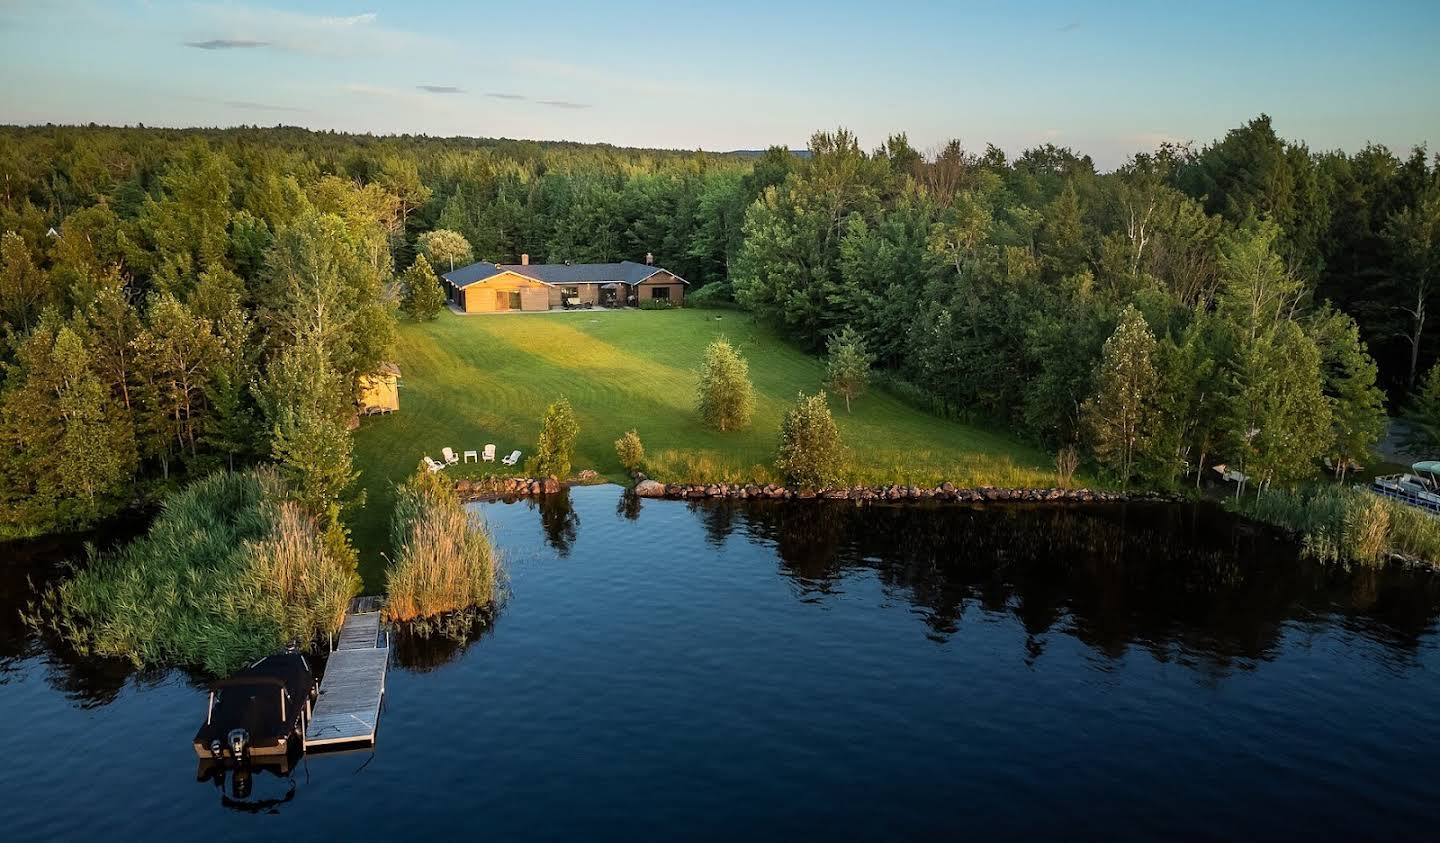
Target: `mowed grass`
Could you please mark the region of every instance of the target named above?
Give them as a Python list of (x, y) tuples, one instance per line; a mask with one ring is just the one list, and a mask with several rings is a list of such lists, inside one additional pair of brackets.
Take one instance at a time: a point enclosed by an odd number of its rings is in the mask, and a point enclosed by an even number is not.
[[(398, 413), (364, 419), (355, 439), (355, 460), (368, 503), (349, 517), (367, 586), (380, 583), (394, 484), (412, 473), (425, 453), (438, 460), (445, 445), (460, 453), (495, 443), (498, 458), (517, 448), (531, 455), (546, 404), (562, 396), (571, 401), (580, 425), (573, 471), (589, 468), (618, 483), (627, 480), (612, 445), (627, 429), (637, 428), (646, 448), (648, 472), (657, 479), (679, 481), (766, 481), (775, 479), (772, 467), (780, 418), (799, 391), (813, 392), (822, 386), (824, 361), (792, 347), (742, 312), (701, 310), (642, 311), (636, 310), (459, 316), (447, 311), (432, 323), (401, 322), (396, 359), (402, 371)], [(830, 401), (844, 440), (851, 452), (850, 482), (934, 484), (947, 480), (962, 485), (1047, 486), (1055, 480), (1050, 456), (1006, 437), (929, 415), (878, 389), (859, 397), (849, 415), (838, 397)], [(758, 401), (751, 427), (743, 431), (720, 433), (702, 427), (694, 410), (697, 372), (705, 345), (722, 334), (747, 358)], [(497, 464), (452, 466), (447, 473), (460, 478), (505, 470)]]

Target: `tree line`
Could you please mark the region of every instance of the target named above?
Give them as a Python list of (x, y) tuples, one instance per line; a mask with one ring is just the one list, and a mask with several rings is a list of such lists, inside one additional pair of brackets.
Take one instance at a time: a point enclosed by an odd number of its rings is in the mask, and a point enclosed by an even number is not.
[[(359, 136), (289, 129), (176, 130), (88, 127), (0, 128), (0, 532), (14, 534), (77, 527), (213, 469), (274, 460), (337, 547), (345, 543), (338, 512), (354, 502), (347, 430), (359, 380), (390, 356), (398, 311), (422, 319), (441, 306), (434, 275), (470, 259), (612, 261), (645, 255), (690, 280), (700, 300), (732, 298), (816, 351), (844, 337), (887, 383), (948, 414), (1001, 423), (1055, 449), (1078, 447), (1124, 478), (1168, 484), (1210, 462), (1229, 461), (1264, 484), (1303, 477), (1321, 457), (1343, 468), (1374, 441), (1386, 401), (1394, 409), (1423, 387), (1438, 344), (1429, 316), (1440, 259), (1440, 175), (1422, 148), (1402, 157), (1376, 145), (1352, 154), (1314, 152), (1278, 137), (1264, 116), (1199, 149), (1164, 145), (1102, 175), (1085, 155), (1046, 144), (1011, 159), (993, 147), (974, 154), (955, 141), (924, 155), (899, 135), (868, 152), (845, 130), (816, 134), (805, 156), (774, 148), (757, 157), (495, 140)], [(858, 365), (851, 358), (833, 382), (848, 401)]]
[(818, 133), (784, 182), (767, 189), (748, 211), (731, 277), (735, 299), (816, 351), (849, 330), (858, 333), (883, 374), (951, 415), (1002, 423), (1057, 451), (1079, 446), (1120, 480), (1169, 486), (1220, 461), (1263, 486), (1304, 480), (1326, 461), (1342, 475), (1384, 434), (1386, 405), (1404, 406), (1411, 385), (1436, 354), (1425, 316), (1440, 252), (1440, 171), (1421, 148), (1402, 160), (1381, 147), (1317, 155), (1279, 138), (1265, 116), (1200, 149), (1170, 145), (1136, 155), (1113, 173), (1098, 174), (1089, 158), (1047, 144), (1010, 159), (993, 147), (974, 155), (955, 142), (925, 157), (898, 134), (870, 153), (846, 130)]

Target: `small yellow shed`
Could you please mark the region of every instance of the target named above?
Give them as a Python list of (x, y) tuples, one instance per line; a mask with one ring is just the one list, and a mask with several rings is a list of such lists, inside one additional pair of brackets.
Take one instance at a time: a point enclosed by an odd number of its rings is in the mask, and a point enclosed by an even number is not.
[(361, 414), (387, 413), (398, 410), (398, 380), (401, 372), (396, 364), (387, 362), (383, 364), (377, 372), (361, 376), (359, 380), (361, 395), (359, 403)]

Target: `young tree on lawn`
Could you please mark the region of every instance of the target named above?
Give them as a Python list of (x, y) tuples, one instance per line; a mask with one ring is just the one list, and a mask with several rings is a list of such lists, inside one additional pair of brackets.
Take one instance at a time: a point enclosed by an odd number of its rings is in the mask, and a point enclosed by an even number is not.
[(578, 422), (567, 398), (561, 398), (547, 407), (542, 422), (542, 429), (536, 445), (536, 453), (526, 461), (526, 472), (533, 477), (545, 477), (566, 478), (570, 472), (574, 444), (579, 432)]
[(744, 428), (750, 423), (755, 403), (753, 389), (748, 376), (748, 363), (723, 336), (711, 342), (706, 350), (700, 375), (697, 403), (697, 409), (705, 425), (722, 432)]
[(415, 260), (402, 277), (403, 292), (401, 304), (402, 310), (414, 320), (423, 321), (435, 319), (444, 304), (445, 294), (429, 263), (423, 254), (416, 256)]
[(851, 400), (863, 393), (868, 386), (872, 359), (868, 353), (862, 336), (848, 325), (841, 332), (831, 337), (828, 344), (829, 356), (826, 375), (826, 386), (844, 397), (847, 413), (851, 410)]
[(639, 470), (644, 461), (644, 448), (638, 433), (635, 429), (631, 429), (615, 442), (615, 449), (622, 467), (629, 471)]
[(1159, 381), (1155, 366), (1156, 341), (1141, 313), (1132, 306), (1127, 306), (1113, 335), (1104, 344), (1099, 374), (1097, 395), (1086, 401), (1083, 409), (1096, 457), (1114, 472), (1122, 483), (1128, 483), (1134, 473), (1137, 457), (1148, 443), (1153, 412), (1154, 393)]
[(810, 488), (818, 488), (839, 482), (845, 465), (846, 453), (826, 399), (824, 390), (810, 397), (799, 393), (795, 404), (783, 415), (780, 430), (780, 443), (775, 466), (787, 482)]
[(473, 258), (471, 245), (462, 234), (454, 230), (437, 229), (421, 235), (418, 239), (421, 254), (433, 264), (448, 268), (444, 271), (453, 271), (455, 266), (469, 264)]

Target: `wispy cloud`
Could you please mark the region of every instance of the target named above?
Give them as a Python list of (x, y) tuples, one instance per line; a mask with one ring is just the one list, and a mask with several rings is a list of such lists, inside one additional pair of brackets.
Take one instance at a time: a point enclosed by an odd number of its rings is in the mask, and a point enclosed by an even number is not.
[(561, 100), (537, 100), (537, 104), (563, 109), (586, 109), (592, 107), (588, 104)]
[(263, 103), (245, 100), (225, 100), (221, 103), (228, 107), (245, 110), (273, 111), (278, 112), (308, 113), (310, 109), (299, 107)]
[(212, 39), (196, 39), (187, 45), (209, 49), (229, 49), (230, 44), (267, 47), (280, 51), (337, 57), (361, 57), (369, 59), (382, 55), (409, 54), (442, 48), (442, 42), (411, 31), (384, 26), (375, 11), (348, 16), (328, 16), (238, 4), (201, 3), (196, 6), (203, 24), (218, 36)]
[(1056, 32), (1065, 33), (1071, 33), (1082, 27), (1082, 21), (1072, 21), (1057, 28)]
[(440, 85), (423, 85), (416, 85), (417, 89), (425, 92), (439, 94), (457, 94), (464, 93), (464, 90), (456, 86)]
[(250, 49), (266, 47), (271, 43), (267, 41), (240, 39), (212, 39), (205, 41), (196, 41), (184, 42), (184, 46), (205, 50), (217, 50)]
[(327, 25), (338, 26), (353, 26), (361, 24), (365, 24), (374, 23), (379, 15), (375, 12), (369, 12), (346, 17), (323, 17), (319, 18), (320, 22)]
[(484, 95), (490, 98), (505, 100), (511, 100), (516, 101), (529, 99), (525, 95), (511, 93), (493, 92), (489, 92)]

